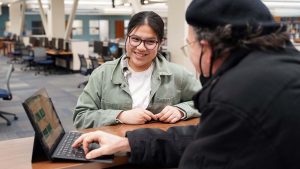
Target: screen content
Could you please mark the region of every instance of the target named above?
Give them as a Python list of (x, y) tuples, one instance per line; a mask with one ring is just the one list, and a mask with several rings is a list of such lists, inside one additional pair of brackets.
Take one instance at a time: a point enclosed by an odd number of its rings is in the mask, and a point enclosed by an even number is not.
[(51, 101), (45, 89), (41, 89), (36, 93), (25, 101), (29, 110), (31, 117), (36, 125), (38, 130), (37, 132), (41, 133), (43, 143), (48, 147), (49, 151), (53, 146), (55, 142), (63, 131), (63, 128), (59, 122), (59, 119), (56, 114)]
[(109, 51), (111, 55), (115, 58), (117, 58), (118, 54), (118, 45), (114, 43), (110, 43), (109, 46)]

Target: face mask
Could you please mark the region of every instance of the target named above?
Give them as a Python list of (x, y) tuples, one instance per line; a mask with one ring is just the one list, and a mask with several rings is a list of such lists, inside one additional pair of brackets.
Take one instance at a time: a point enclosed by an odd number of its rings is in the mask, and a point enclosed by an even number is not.
[(203, 87), (210, 79), (210, 77), (204, 77), (201, 73), (199, 80), (200, 78), (200, 82)]
[(210, 79), (210, 77), (205, 77), (203, 74), (202, 66), (201, 66), (203, 55), (203, 50), (202, 52), (203, 48), (201, 44), (201, 52), (199, 62), (200, 62), (199, 67), (200, 65), (200, 79), (199, 77), (200, 82), (202, 85), (203, 87)]

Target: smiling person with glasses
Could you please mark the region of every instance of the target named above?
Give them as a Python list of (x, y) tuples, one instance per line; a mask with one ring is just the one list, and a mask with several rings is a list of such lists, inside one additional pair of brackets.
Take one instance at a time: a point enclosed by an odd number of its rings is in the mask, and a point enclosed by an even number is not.
[(162, 43), (164, 32), (164, 23), (160, 16), (153, 12), (149, 11), (145, 11), (136, 14), (132, 17), (129, 23), (125, 44), (126, 53), (120, 58), (102, 65), (93, 72), (89, 79), (88, 83), (79, 97), (75, 110), (73, 118), (75, 128), (90, 128), (120, 123), (131, 124), (143, 124), (149, 121), (155, 120), (167, 123), (174, 123), (178, 121), (200, 116), (200, 114), (193, 106), (192, 97), (200, 88), (200, 84), (193, 74), (187, 71), (181, 66), (169, 62), (158, 52)]
[[(185, 169), (300, 169), (300, 149), (299, 145), (300, 139), (299, 131), (300, 127), (300, 54), (291, 43), (283, 25), (275, 22), (270, 12), (261, 0), (193, 0), (186, 11), (186, 19), (189, 26), (187, 39), (188, 43), (183, 49), (190, 49), (188, 54), (197, 70), (202, 78), (203, 87), (193, 98), (195, 105), (201, 113), (201, 121), (198, 125), (174, 127), (164, 131), (157, 129), (141, 129), (126, 132), (126, 137), (121, 137), (100, 131), (86, 133), (76, 140), (73, 146), (77, 147), (83, 143), (87, 158), (92, 158), (102, 155), (120, 152), (130, 152), (129, 162), (152, 168), (165, 167)], [(101, 147), (88, 153), (88, 142), (98, 141)]]

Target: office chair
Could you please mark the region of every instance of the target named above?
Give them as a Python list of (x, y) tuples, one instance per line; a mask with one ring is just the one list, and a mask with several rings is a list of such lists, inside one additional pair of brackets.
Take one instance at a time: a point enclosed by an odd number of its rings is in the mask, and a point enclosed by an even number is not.
[(43, 67), (43, 72), (44, 70), (45, 75), (48, 75), (46, 74), (50, 72), (45, 70), (47, 70), (52, 66), (54, 66), (54, 60), (53, 60), (47, 56), (47, 53), (45, 48), (43, 47), (34, 47), (33, 50), (34, 58), (34, 62), (38, 68), (37, 73), (36, 71), (35, 75), (39, 74), (41, 70), (40, 71), (40, 67)]
[(25, 47), (24, 43), (20, 42), (15, 42), (14, 45), (14, 51), (11, 52), (10, 55), (12, 57), (10, 61), (7, 63), (11, 63), (13, 62), (17, 63), (19, 59), (20, 60), (22, 56), (22, 51)]
[[(88, 67), (87, 61), (86, 60), (83, 54), (78, 54), (80, 61), (80, 73), (85, 76), (90, 75), (93, 69)], [(82, 86), (85, 86), (88, 82), (88, 80), (85, 81), (80, 83), (76, 86), (79, 88)]]
[(21, 71), (22, 70), (26, 71), (28, 67), (29, 70), (31, 70), (31, 68), (32, 68), (34, 64), (33, 63), (34, 59), (33, 52), (30, 46), (25, 47), (27, 48), (22, 49), (22, 61), (23, 59), (22, 63), (26, 64), (25, 66), (21, 67)]
[[(0, 98), (2, 98), (4, 100), (12, 100), (12, 96), (10, 88), (10, 81), (11, 75), (14, 70), (13, 64), (12, 63), (9, 67), (9, 69), (6, 75), (6, 80), (5, 78), (6, 85), (6, 89), (4, 89), (0, 88)], [(6, 117), (3, 115), (7, 115), (14, 116), (14, 120), (16, 120), (19, 118), (16, 115), (16, 114), (5, 112), (0, 110), (0, 117), (1, 117), (7, 121), (7, 126), (11, 125), (11, 124), (10, 120)]]
[(109, 47), (107, 46), (103, 46), (102, 51), (102, 52), (101, 56), (104, 61), (104, 62), (111, 61), (113, 60), (112, 56), (109, 50)]
[(100, 66), (101, 65), (98, 60), (98, 58), (91, 56), (89, 56), (89, 58), (91, 62), (91, 66), (92, 70), (93, 70)]

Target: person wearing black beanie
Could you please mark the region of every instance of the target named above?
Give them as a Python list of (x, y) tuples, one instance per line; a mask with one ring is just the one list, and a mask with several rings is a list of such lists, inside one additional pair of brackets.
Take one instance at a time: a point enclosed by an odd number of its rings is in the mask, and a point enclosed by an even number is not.
[(193, 0), (186, 11), (186, 19), (188, 26), (187, 44), (182, 47), (184, 54), (189, 56), (196, 70), (199, 74), (203, 87), (193, 98), (195, 106), (202, 114), (200, 123), (195, 126), (184, 126), (170, 128), (167, 132), (157, 129), (141, 129), (127, 132), (125, 137), (120, 137), (99, 131), (83, 135), (74, 143), (75, 147), (81, 144), (86, 145), (92, 140), (110, 140), (109, 143), (99, 143), (103, 148), (87, 153), (88, 158), (119, 152), (130, 152), (129, 162), (150, 167), (177, 167), (183, 169), (288, 169), (299, 169), (300, 145), (300, 135), (298, 131), (300, 127), (300, 54), (290, 42), (284, 26), (275, 22), (269, 10), (260, 0)]

